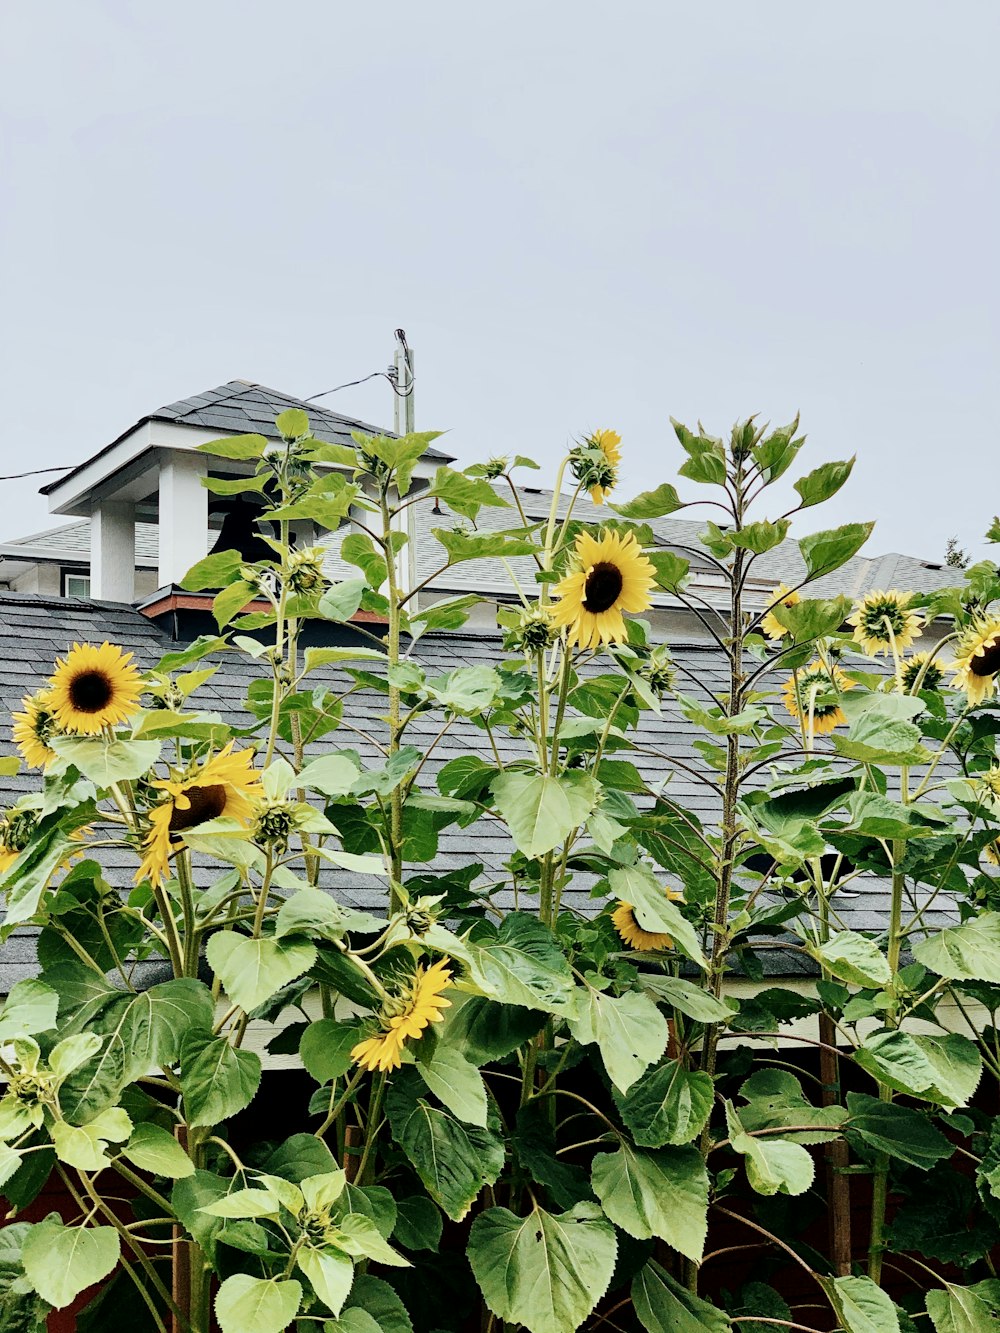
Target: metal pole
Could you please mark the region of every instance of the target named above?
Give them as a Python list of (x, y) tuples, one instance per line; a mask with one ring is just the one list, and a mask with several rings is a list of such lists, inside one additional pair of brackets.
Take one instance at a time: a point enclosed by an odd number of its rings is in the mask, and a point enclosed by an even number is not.
[(414, 359), (413, 352), (406, 340), (405, 330), (397, 329), (395, 333), (397, 345), (394, 357), (395, 380), (394, 393), (394, 430), (397, 435), (404, 435), (414, 432)]

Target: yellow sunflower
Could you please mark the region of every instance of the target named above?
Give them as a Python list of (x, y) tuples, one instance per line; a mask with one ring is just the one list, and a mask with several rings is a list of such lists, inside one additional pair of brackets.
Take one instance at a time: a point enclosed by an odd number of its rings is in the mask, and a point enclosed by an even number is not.
[(168, 873), (170, 857), (185, 846), (183, 832), (224, 815), (249, 824), (255, 813), (255, 801), (262, 793), (259, 774), (253, 767), (253, 752), (249, 750), (234, 751), (231, 741), (224, 749), (182, 777), (154, 782), (153, 787), (165, 794), (165, 798), (149, 812), (149, 832), (144, 845), (144, 858), (136, 874), (136, 883), (147, 877), (156, 886)]
[(393, 1070), (400, 1067), (402, 1050), (407, 1040), (417, 1039), (430, 1024), (442, 1021), (443, 1011), (452, 1005), (441, 993), (451, 984), (452, 974), (448, 967), (450, 959), (442, 959), (428, 968), (418, 966), (408, 993), (386, 1004), (381, 1017), (382, 1032), (355, 1044), (351, 1053), (353, 1059), (369, 1072)]
[[(633, 905), (620, 900), (611, 918), (617, 932), (623, 941), (631, 948), (638, 951), (661, 951), (673, 948), (673, 939), (669, 934), (661, 932), (651, 932), (644, 930), (636, 918)], [(667, 890), (667, 897), (674, 898), (678, 896)]]
[(643, 553), (634, 535), (602, 530), (599, 539), (584, 531), (577, 536), (572, 570), (555, 588), (552, 594), (560, 599), (554, 608), (552, 618), (555, 625), (568, 628), (570, 642), (588, 648), (625, 640), (627, 633), (622, 612), (639, 613), (652, 605), (649, 593), (655, 582), (653, 566)]
[(994, 615), (980, 618), (961, 635), (952, 669), (955, 673), (951, 684), (956, 688), (965, 690), (969, 703), (974, 706), (995, 695), (1000, 674), (1000, 616)]
[(910, 608), (911, 595), (895, 590), (883, 591), (877, 590), (869, 593), (858, 603), (846, 622), (854, 627), (854, 639), (869, 657), (892, 652), (901, 653), (910, 647), (914, 639), (921, 636), (921, 619)]
[(932, 654), (927, 652), (922, 652), (913, 655), (901, 663), (900, 671), (897, 675), (897, 683), (899, 691), (907, 694), (912, 693), (922, 670), (923, 675), (919, 685), (920, 690), (932, 691), (938, 689), (944, 679), (944, 671)]
[(601, 450), (611, 471), (605, 484), (595, 484), (590, 489), (590, 497), (595, 504), (602, 504), (612, 489), (617, 477), (617, 470), (621, 460), (621, 436), (611, 429), (602, 429), (595, 432), (586, 443)]
[(984, 853), (987, 862), (994, 866), (1000, 867), (1000, 839), (996, 839), (985, 846)]
[(793, 718), (808, 718), (812, 700), (812, 729), (814, 734), (823, 735), (846, 723), (846, 718), (836, 699), (829, 699), (830, 694), (836, 695), (855, 687), (856, 683), (835, 666), (830, 670), (818, 659), (814, 659), (809, 665), (790, 677), (783, 688), (783, 701), (786, 709)]
[(45, 769), (58, 757), (48, 744), (52, 736), (61, 734), (48, 691), (42, 690), (22, 700), (23, 712), (13, 714), (13, 738), (25, 762), (32, 767)]
[(772, 640), (776, 641), (785, 637), (790, 632), (777, 619), (773, 613), (773, 608), (778, 605), (788, 608), (792, 607), (801, 602), (800, 594), (782, 583), (771, 591), (768, 598), (769, 609), (762, 618), (760, 628), (765, 635)]
[(100, 647), (87, 644), (75, 644), (64, 660), (58, 659), (48, 693), (49, 703), (58, 725), (66, 732), (96, 735), (106, 726), (115, 726), (125, 721), (138, 710), (142, 681), (131, 655), (105, 641)]

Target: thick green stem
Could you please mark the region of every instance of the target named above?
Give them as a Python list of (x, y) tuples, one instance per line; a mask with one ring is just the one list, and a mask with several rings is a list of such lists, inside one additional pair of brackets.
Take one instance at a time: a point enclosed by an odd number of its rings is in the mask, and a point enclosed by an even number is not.
[[(382, 542), (387, 571), (388, 629), (386, 642), (389, 677), (388, 690), (389, 711), (388, 715), (389, 741), (387, 752), (389, 760), (399, 751), (402, 732), (400, 688), (393, 681), (394, 670), (400, 663), (400, 624), (401, 602), (392, 538), (392, 515), (384, 486), (380, 494), (380, 510), (382, 518)], [(401, 785), (397, 785), (389, 796), (390, 829), (389, 834), (390, 880), (390, 915), (401, 908), (399, 888), (402, 883), (403, 861), (402, 853), (403, 791)]]

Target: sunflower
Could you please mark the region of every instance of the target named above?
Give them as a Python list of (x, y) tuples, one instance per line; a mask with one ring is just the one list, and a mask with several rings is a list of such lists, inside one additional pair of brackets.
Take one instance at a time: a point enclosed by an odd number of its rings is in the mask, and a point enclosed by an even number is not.
[(649, 593), (655, 582), (653, 566), (643, 553), (634, 535), (602, 530), (599, 539), (584, 531), (577, 536), (572, 569), (552, 591), (560, 599), (552, 614), (554, 625), (568, 628), (570, 641), (587, 648), (624, 640), (627, 634), (622, 612), (642, 612), (652, 605)]
[(444, 1009), (451, 1007), (451, 1002), (440, 994), (451, 984), (452, 974), (448, 967), (450, 959), (442, 959), (428, 968), (418, 966), (408, 992), (386, 1003), (381, 1018), (382, 1032), (355, 1044), (351, 1053), (353, 1059), (369, 1072), (393, 1070), (400, 1067), (402, 1049), (407, 1040), (419, 1038), (428, 1024), (441, 1022)]
[(918, 689), (932, 691), (938, 689), (944, 679), (944, 671), (931, 652), (922, 652), (913, 655), (902, 663), (897, 678), (898, 689), (907, 694), (912, 693), (922, 670), (923, 675)]
[(0, 876), (5, 875), (10, 868), (30, 843), (39, 819), (38, 811), (30, 806), (20, 805), (0, 813)]
[(59, 726), (66, 732), (96, 735), (106, 726), (114, 726), (125, 721), (138, 710), (142, 684), (141, 678), (132, 660), (132, 655), (105, 641), (100, 647), (76, 643), (64, 659), (58, 659), (48, 693), (50, 706)]
[[(673, 948), (673, 940), (669, 934), (660, 932), (649, 932), (643, 929), (636, 918), (633, 905), (624, 901), (620, 901), (612, 914), (612, 922), (621, 939), (633, 949), (639, 951), (661, 951)], [(668, 897), (673, 898), (677, 896), (668, 891)]]
[(979, 617), (961, 636), (952, 668), (955, 674), (951, 683), (955, 688), (965, 689), (970, 706), (978, 704), (995, 694), (1000, 673), (1000, 616)]
[(611, 429), (600, 429), (587, 439), (587, 443), (590, 447), (599, 449), (603, 454), (607, 464), (607, 471), (598, 483), (590, 487), (590, 495), (593, 502), (598, 505), (602, 504), (613, 487), (617, 478), (617, 472), (621, 459), (621, 436)]
[(13, 714), (13, 738), (25, 762), (31, 767), (46, 768), (58, 757), (48, 744), (53, 735), (61, 734), (48, 691), (42, 690), (22, 700), (23, 712)]
[(808, 718), (812, 702), (812, 729), (814, 734), (823, 735), (846, 723), (846, 718), (836, 699), (831, 701), (826, 698), (831, 694), (839, 694), (855, 686), (856, 682), (848, 677), (835, 665), (829, 670), (820, 659), (814, 659), (808, 666), (788, 678), (783, 690), (783, 701), (786, 709), (793, 718)]
[(183, 835), (185, 831), (222, 816), (234, 818), (248, 824), (255, 813), (254, 801), (261, 795), (260, 776), (253, 767), (253, 752), (249, 750), (234, 751), (231, 741), (224, 749), (182, 777), (152, 783), (154, 788), (165, 794), (165, 798), (150, 811), (149, 819), (150, 828), (144, 846), (144, 858), (136, 874), (136, 883), (147, 877), (156, 887), (168, 872), (170, 856), (185, 846)]
[(760, 628), (765, 635), (772, 640), (776, 641), (785, 637), (789, 632), (787, 628), (779, 622), (773, 613), (775, 606), (780, 605), (786, 608), (790, 608), (801, 602), (800, 594), (782, 583), (771, 591), (768, 598), (768, 609), (761, 621)]
[(1000, 867), (1000, 839), (997, 839), (987, 844), (983, 850), (987, 862), (996, 867)]
[(921, 636), (921, 619), (910, 608), (911, 595), (895, 590), (884, 591), (876, 590), (866, 595), (856, 606), (846, 622), (854, 627), (854, 639), (869, 657), (891, 652), (900, 653), (911, 646), (914, 639)]

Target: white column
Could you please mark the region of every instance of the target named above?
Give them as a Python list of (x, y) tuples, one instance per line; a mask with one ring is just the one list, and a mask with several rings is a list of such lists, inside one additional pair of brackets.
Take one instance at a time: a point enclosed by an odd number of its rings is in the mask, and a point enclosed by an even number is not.
[(91, 557), (90, 561), (91, 597), (103, 600), (131, 603), (135, 595), (135, 511), (132, 502), (115, 500), (103, 500), (96, 505), (91, 514)]
[(174, 453), (164, 457), (159, 467), (159, 565), (158, 580), (160, 587), (180, 582), (191, 567), (207, 555), (208, 517), (208, 492), (201, 483), (208, 473), (208, 459), (200, 454)]

